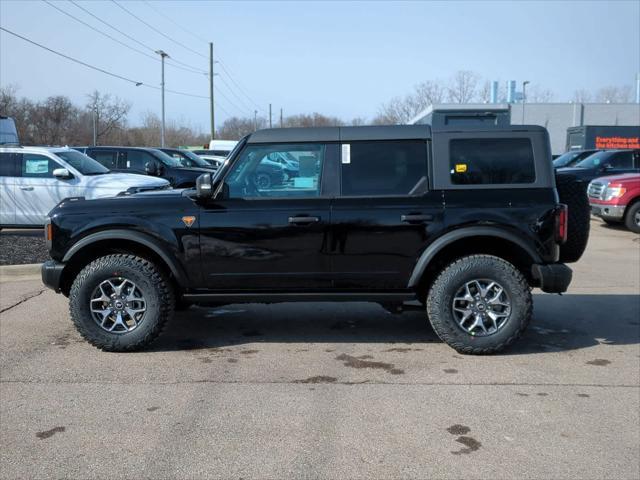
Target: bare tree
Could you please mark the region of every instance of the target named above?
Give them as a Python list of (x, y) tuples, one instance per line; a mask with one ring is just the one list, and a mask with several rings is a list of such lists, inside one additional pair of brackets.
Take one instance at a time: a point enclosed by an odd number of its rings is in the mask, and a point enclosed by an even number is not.
[(450, 85), (448, 88), (448, 100), (453, 103), (458, 103), (462, 104), (467, 103), (471, 103), (477, 99), (476, 94), (479, 80), (479, 76), (474, 72), (466, 70), (457, 71), (450, 81)]
[(336, 117), (328, 116), (315, 112), (311, 114), (301, 114), (289, 116), (284, 119), (283, 124), (286, 127), (311, 127), (334, 126), (344, 125), (343, 121)]
[(526, 101), (532, 103), (549, 103), (553, 101), (554, 97), (554, 92), (547, 88), (540, 87), (539, 85), (533, 85), (530, 89), (526, 94)]
[(630, 102), (632, 94), (632, 89), (630, 85), (625, 85), (620, 87), (614, 86), (607, 86), (599, 89), (596, 94), (596, 101), (604, 103), (626, 103)]
[(127, 116), (131, 108), (131, 104), (116, 97), (112, 99), (110, 94), (102, 94), (96, 90), (88, 96), (89, 100), (87, 104), (87, 109), (95, 116), (96, 126), (96, 140), (98, 144), (103, 139), (107, 139), (115, 130), (124, 128)]
[[(250, 133), (256, 130), (256, 126), (253, 118), (232, 117), (225, 120), (221, 126), (217, 130), (216, 134), (218, 138), (232, 140), (237, 140)], [(259, 117), (257, 119), (257, 129), (265, 128), (267, 122), (265, 118)]]
[(420, 107), (421, 111), (430, 106), (436, 104), (443, 103), (446, 98), (446, 90), (442, 82), (435, 80), (436, 81), (428, 80), (415, 86), (414, 99), (415, 105)]
[(572, 100), (575, 103), (586, 103), (591, 101), (592, 97), (591, 93), (587, 90), (583, 89), (575, 90)]
[(68, 97), (62, 96), (53, 96), (47, 98), (45, 101), (36, 105), (32, 116), (31, 121), (37, 133), (35, 139), (36, 143), (44, 145), (55, 145), (68, 144), (72, 140), (71, 135), (72, 131), (71, 127), (78, 115), (78, 109), (73, 105)]

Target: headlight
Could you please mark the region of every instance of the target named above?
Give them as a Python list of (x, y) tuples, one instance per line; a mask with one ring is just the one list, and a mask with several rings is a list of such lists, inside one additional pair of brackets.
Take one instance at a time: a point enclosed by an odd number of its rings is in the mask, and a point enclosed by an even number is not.
[(625, 194), (626, 190), (625, 188), (619, 186), (615, 186), (613, 187), (608, 187), (605, 189), (604, 196), (604, 201), (609, 201), (615, 198), (619, 198), (623, 196)]

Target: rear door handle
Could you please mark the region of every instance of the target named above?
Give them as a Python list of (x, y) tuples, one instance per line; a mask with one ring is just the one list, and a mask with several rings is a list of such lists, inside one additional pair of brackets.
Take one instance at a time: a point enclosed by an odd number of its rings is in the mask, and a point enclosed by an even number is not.
[(401, 216), (401, 221), (405, 223), (422, 223), (433, 220), (433, 215), (425, 214), (405, 214)]
[(34, 187), (32, 186), (23, 186), (19, 187), (21, 190), (26, 191), (33, 191), (34, 189)]
[(320, 221), (320, 217), (314, 216), (292, 216), (294, 217), (289, 217), (288, 221), (290, 224), (301, 225), (306, 225), (319, 222)]

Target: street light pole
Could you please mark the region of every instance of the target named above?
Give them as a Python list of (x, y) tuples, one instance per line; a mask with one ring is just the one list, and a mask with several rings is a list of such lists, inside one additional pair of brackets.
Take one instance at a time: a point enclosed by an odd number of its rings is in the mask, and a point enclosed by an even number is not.
[(214, 104), (214, 71), (213, 48), (213, 44), (211, 41), (209, 44), (209, 78), (210, 100), (210, 117), (211, 139), (213, 140), (215, 137), (215, 127)]
[(165, 148), (165, 73), (164, 75), (165, 67), (165, 58), (170, 56), (162, 50), (158, 50), (155, 52), (161, 56), (161, 119), (161, 147)]
[(525, 114), (526, 94), (526, 86), (531, 82), (527, 81), (523, 81), (523, 91), (522, 110), (522, 122), (523, 126), (525, 122)]

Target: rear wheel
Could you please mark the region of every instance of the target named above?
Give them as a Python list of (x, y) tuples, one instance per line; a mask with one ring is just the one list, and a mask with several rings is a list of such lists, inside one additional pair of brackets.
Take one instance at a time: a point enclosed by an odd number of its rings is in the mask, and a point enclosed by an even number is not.
[(640, 233), (640, 201), (637, 201), (629, 207), (628, 206), (625, 216), (625, 226), (631, 231), (635, 233)]
[(115, 254), (99, 258), (86, 266), (78, 275), (72, 285), (69, 296), (71, 317), (79, 333), (91, 344), (105, 351), (131, 351), (140, 349), (151, 343), (160, 333), (174, 311), (174, 293), (169, 281), (155, 265), (147, 260), (133, 255)]
[(515, 341), (522, 333), (530, 321), (532, 313), (532, 301), (530, 289), (525, 278), (513, 265), (498, 257), (487, 255), (474, 255), (461, 258), (447, 266), (437, 277), (427, 295), (427, 311), (430, 323), (438, 336), (445, 342), (460, 353), (471, 354), (487, 354), (499, 352)]

